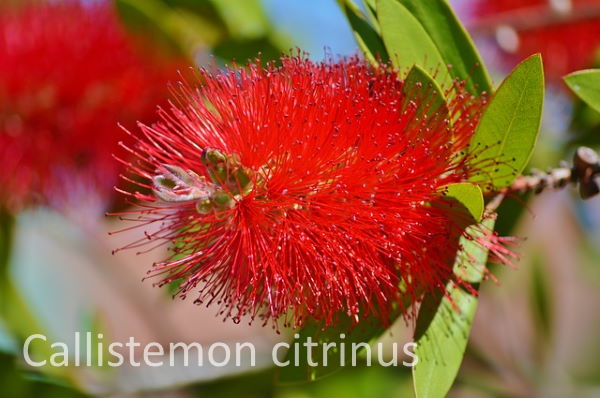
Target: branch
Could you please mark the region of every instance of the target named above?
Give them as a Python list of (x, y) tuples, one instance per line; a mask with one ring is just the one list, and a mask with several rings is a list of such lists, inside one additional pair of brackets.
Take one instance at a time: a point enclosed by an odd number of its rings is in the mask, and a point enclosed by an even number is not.
[(560, 167), (543, 172), (534, 169), (530, 175), (519, 176), (508, 190), (510, 192), (522, 193), (531, 192), (538, 194), (549, 188), (557, 190), (565, 187), (570, 184), (579, 185), (579, 193), (582, 199), (587, 199), (600, 194), (600, 156), (592, 149), (585, 147), (579, 147), (575, 153), (572, 167), (564, 164)]

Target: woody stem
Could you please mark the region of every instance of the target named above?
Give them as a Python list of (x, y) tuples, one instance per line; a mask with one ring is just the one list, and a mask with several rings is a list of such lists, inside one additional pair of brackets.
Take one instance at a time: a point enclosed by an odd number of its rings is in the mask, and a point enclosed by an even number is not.
[(600, 194), (600, 157), (596, 151), (586, 147), (579, 147), (575, 153), (572, 166), (565, 164), (558, 168), (552, 169), (546, 172), (542, 172), (538, 170), (533, 170), (531, 174), (518, 177), (508, 189), (508, 192), (521, 193), (532, 192), (537, 194), (542, 192), (547, 189), (561, 189), (570, 184), (579, 185), (579, 193), (582, 199), (587, 199)]

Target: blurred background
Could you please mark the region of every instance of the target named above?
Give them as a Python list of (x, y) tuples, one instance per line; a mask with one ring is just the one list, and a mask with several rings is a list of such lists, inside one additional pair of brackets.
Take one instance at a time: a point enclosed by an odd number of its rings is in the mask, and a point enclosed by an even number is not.
[[(135, 129), (135, 120), (152, 121), (155, 106), (165, 102), (167, 82), (179, 79), (176, 71), (195, 65), (242, 63), (260, 53), (263, 60), (272, 60), (292, 48), (301, 48), (317, 61), (328, 55), (350, 56), (359, 52), (344, 16), (335, 0), (82, 0), (76, 9), (55, 10), (58, 1), (0, 0), (0, 151), (4, 165), (0, 182), (1, 243), (0, 397), (82, 397), (93, 395), (120, 397), (413, 397), (409, 368), (351, 367), (309, 384), (283, 385), (274, 384), (275, 370), (268, 367), (271, 345), (287, 337), (256, 324), (222, 322), (213, 309), (195, 306), (191, 301), (172, 300), (166, 289), (152, 288), (152, 281), (140, 282), (149, 264), (163, 256), (161, 250), (139, 255), (130, 250), (111, 256), (111, 251), (132, 241), (135, 231), (108, 236), (123, 226), (103, 213), (128, 206), (112, 189), (121, 170), (109, 154), (120, 151), (115, 142), (128, 139), (116, 123)], [(485, 282), (466, 357), (450, 397), (600, 397), (600, 198), (583, 202), (568, 189), (535, 197), (509, 198), (500, 210), (500, 233), (520, 236), (518, 269), (495, 266), (492, 270), (498, 281)], [(600, 115), (571, 96), (559, 77), (572, 71), (597, 66), (600, 43), (600, 1), (494, 0), (465, 0), (453, 2), (458, 15), (471, 32), (497, 85), (518, 61), (537, 51), (543, 54), (548, 75), (543, 130), (531, 166), (543, 169), (570, 158), (578, 144), (600, 149)], [(54, 341), (70, 342), (74, 331), (103, 332), (107, 340), (126, 341), (130, 335), (141, 341), (253, 342), (259, 351), (257, 368), (184, 369), (26, 368), (19, 354), (23, 337), (39, 331)], [(410, 327), (400, 322), (384, 339), (409, 340)], [(88, 137), (93, 127), (102, 138)]]

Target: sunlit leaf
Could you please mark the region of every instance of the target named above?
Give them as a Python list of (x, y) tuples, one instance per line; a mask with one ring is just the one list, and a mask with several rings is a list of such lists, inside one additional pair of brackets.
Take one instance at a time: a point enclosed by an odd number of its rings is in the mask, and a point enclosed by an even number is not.
[(534, 55), (523, 62), (505, 79), (488, 105), (480, 121), (470, 145), (469, 151), (479, 166), (473, 166), (479, 173), (471, 180), (480, 184), (485, 190), (496, 190), (508, 186), (524, 169), (530, 160), (537, 138), (541, 122), (544, 94), (544, 82), (542, 61), (540, 55)]
[(474, 94), (492, 91), (490, 79), (472, 40), (465, 29), (457, 18), (447, 0), (396, 0), (403, 4), (421, 24), (432, 40), (443, 59), (444, 63), (451, 66), (448, 70), (450, 75), (465, 82), (465, 89)]
[(462, 206), (471, 218), (474, 223), (476, 223), (480, 221), (483, 215), (484, 207), (484, 201), (482, 191), (477, 185), (469, 183), (457, 183), (448, 185), (443, 188), (443, 193), (445, 197), (452, 199)]
[(414, 65), (406, 76), (404, 83), (403, 90), (407, 97), (413, 99), (418, 99), (420, 109), (416, 111), (420, 114), (425, 114), (429, 115), (436, 114), (442, 118), (449, 118), (449, 111), (443, 91), (437, 82), (424, 70), (420, 66)]
[[(362, 2), (372, 23), (377, 24), (376, 10), (376, 0), (362, 0)], [(379, 29), (378, 25), (376, 25), (376, 30), (380, 30)]]
[(564, 79), (566, 83), (576, 95), (591, 107), (600, 113), (600, 69), (594, 69), (592, 70), (586, 70), (580, 71), (567, 75)]
[[(413, 380), (417, 398), (440, 398), (445, 397), (452, 385), (457, 375), (464, 355), (477, 306), (478, 299), (463, 288), (450, 281), (446, 287), (449, 297), (444, 297), (441, 293), (427, 295), (420, 307), (414, 339), (417, 344), (415, 352), (420, 360), (413, 369)], [(488, 252), (470, 240), (462, 237), (460, 243), (463, 248), (457, 257), (454, 268), (458, 275), (468, 275), (475, 289), (483, 274), (482, 268), (468, 269), (474, 264), (486, 264)], [(482, 222), (482, 228), (493, 229), (494, 223), (493, 219), (487, 219)], [(466, 267), (468, 272), (462, 272)]]
[(269, 30), (269, 24), (266, 16), (263, 11), (260, 0), (209, 0), (218, 11), (226, 25), (231, 36), (237, 39), (256, 39), (267, 35)]
[(428, 71), (437, 70), (436, 79), (439, 83), (444, 83), (449, 75), (444, 61), (436, 46), (425, 29), (406, 7), (396, 0), (377, 0), (376, 4), (377, 16), (380, 26), (382, 39), (394, 67), (403, 70), (407, 70), (415, 65), (419, 65)]
[(387, 62), (389, 58), (383, 42), (381, 38), (373, 26), (367, 20), (359, 8), (350, 0), (338, 0), (349, 22), (356, 40), (364, 55), (367, 60), (376, 66), (381, 62)]
[(170, 48), (185, 54), (190, 55), (199, 45), (208, 47), (217, 44), (226, 33), (225, 27), (213, 18), (207, 17), (201, 14), (189, 12), (181, 9), (173, 9), (160, 0), (116, 0), (117, 9), (123, 19), (129, 27), (143, 35), (150, 35), (154, 41), (161, 43)]

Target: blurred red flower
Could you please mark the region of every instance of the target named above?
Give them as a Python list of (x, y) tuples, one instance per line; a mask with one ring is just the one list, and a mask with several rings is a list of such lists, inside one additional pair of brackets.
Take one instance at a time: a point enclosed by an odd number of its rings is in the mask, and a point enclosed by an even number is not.
[(552, 80), (558, 80), (568, 73), (593, 66), (600, 44), (600, 0), (475, 0), (474, 13), (476, 17), (476, 30), (494, 30), (499, 46), (508, 56), (509, 62), (514, 63), (532, 54), (540, 52), (543, 56), (547, 75)]
[(163, 275), (162, 283), (181, 282), (179, 294), (183, 297), (196, 288), (199, 292), (198, 303), (218, 303), (221, 315), (237, 322), (242, 315), (274, 322), (284, 314), (283, 325), (300, 326), (308, 317), (333, 325), (342, 311), (356, 319), (371, 316), (388, 323), (395, 308), (407, 309), (400, 296), (416, 300), (419, 292), (444, 289), (444, 281), (451, 277), (457, 238), (463, 231), (455, 211), (441, 195), (445, 185), (467, 179), (464, 156), (460, 155), (472, 136), (484, 101), (453, 91), (450, 107), (453, 123), (440, 111), (435, 113), (425, 96), (414, 94), (424, 88), (417, 84), (411, 88), (385, 67), (374, 70), (360, 60), (314, 63), (301, 57), (283, 58), (281, 67), (256, 63), (223, 71), (200, 71), (200, 86), (181, 85), (178, 104), (169, 111), (160, 110), (161, 121), (150, 126), (141, 124), (136, 145), (129, 149), (136, 160), (129, 167), (147, 193), (123, 192), (141, 207), (119, 215), (145, 231), (143, 237), (120, 250), (165, 244), (172, 246), (171, 257), (153, 267), (152, 275)]
[(117, 123), (131, 124), (139, 119), (146, 120), (155, 112), (156, 104), (165, 98), (167, 81), (176, 74), (176, 63), (157, 53), (141, 47), (127, 36), (109, 2), (84, 6), (75, 0), (60, 3), (31, 4), (14, 8), (7, 5), (0, 7), (0, 154), (3, 163), (0, 178), (0, 206), (16, 211), (28, 205), (39, 203), (68, 207), (76, 200), (98, 200), (106, 206), (112, 196), (120, 165), (111, 158), (118, 149), (118, 141), (126, 138)]

